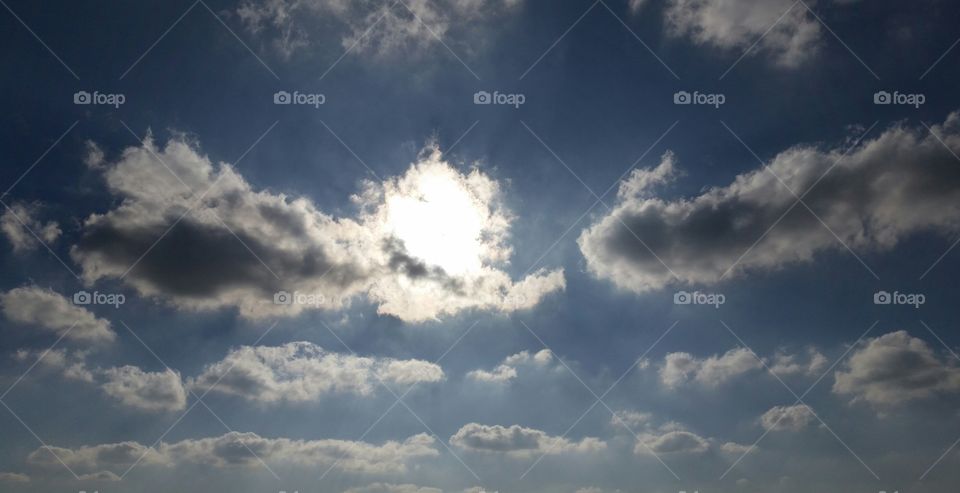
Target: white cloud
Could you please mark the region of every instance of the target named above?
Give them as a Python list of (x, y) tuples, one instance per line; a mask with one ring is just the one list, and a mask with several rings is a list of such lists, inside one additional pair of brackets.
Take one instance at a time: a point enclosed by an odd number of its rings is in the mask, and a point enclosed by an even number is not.
[[(437, 146), (428, 146), (404, 175), (380, 183), (368, 182), (353, 199), (360, 211), (356, 218), (334, 218), (317, 209), (310, 200), (256, 190), (226, 162), (215, 165), (182, 136), (176, 136), (160, 149), (149, 136), (141, 147), (127, 148), (116, 162), (104, 163), (102, 171), (111, 192), (123, 201), (105, 214), (93, 214), (84, 221), (82, 239), (70, 249), (72, 258), (82, 267), (84, 280), (91, 283), (104, 278), (122, 279), (143, 295), (165, 300), (180, 308), (199, 310), (236, 306), (245, 318), (298, 314), (308, 309), (338, 309), (362, 293), (378, 305), (378, 312), (417, 322), (474, 309), (508, 312), (530, 308), (548, 294), (565, 288), (562, 270), (537, 272), (515, 283), (500, 267), (508, 261), (512, 251), (508, 244), (511, 215), (502, 203), (500, 184), (476, 168), (463, 173), (445, 161)], [(302, 294), (289, 304), (274, 304), (274, 294), (280, 291)], [(195, 203), (194, 194), (204, 194), (202, 202)], [(140, 258), (149, 247), (152, 254)]]
[(815, 54), (822, 42), (822, 28), (816, 19), (801, 4), (786, 0), (768, 0), (761, 2), (746, 0), (669, 0), (665, 14), (669, 30), (675, 36), (687, 36), (697, 43), (727, 50), (737, 49), (741, 51), (750, 48), (760, 52), (766, 52), (781, 66), (796, 67)]
[(311, 45), (311, 21), (334, 19), (345, 29), (342, 39), (343, 48), (355, 52), (383, 56), (403, 51), (408, 56), (430, 46), (450, 41), (451, 33), (463, 34), (471, 28), (475, 28), (478, 22), (501, 17), (512, 11), (523, 0), (410, 0), (400, 3), (386, 3), (369, 0), (350, 1), (342, 0), (248, 0), (236, 12), (249, 32), (266, 38), (281, 56), (288, 58), (296, 52)]
[(132, 365), (104, 370), (102, 374), (106, 380), (101, 386), (106, 394), (116, 399), (124, 405), (152, 412), (167, 412), (181, 410), (186, 407), (186, 391), (183, 386), (179, 373), (169, 369), (157, 372), (147, 372)]
[(30, 453), (26, 461), (31, 465), (59, 468), (61, 461), (77, 471), (89, 472), (124, 470), (142, 457), (140, 464), (171, 466), (186, 464), (223, 468), (260, 466), (257, 457), (267, 462), (312, 468), (336, 464), (337, 469), (343, 471), (378, 474), (387, 473), (404, 473), (411, 462), (421, 459), (439, 456), (434, 439), (425, 434), (415, 435), (401, 442), (389, 441), (379, 445), (356, 441), (334, 440), (296, 440), (284, 438), (264, 438), (252, 433), (231, 432), (218, 437), (189, 439), (173, 443), (162, 443), (153, 448), (134, 442), (125, 442), (81, 447), (76, 449), (58, 447), (40, 448)]
[(833, 392), (852, 397), (854, 401), (863, 400), (875, 406), (885, 406), (901, 404), (909, 401), (929, 398), (939, 394), (960, 392), (960, 370), (952, 359), (945, 361), (923, 340), (911, 336), (905, 331), (897, 331), (866, 340), (849, 357), (843, 369), (836, 371)]
[(499, 425), (483, 425), (476, 423), (468, 423), (462, 427), (450, 439), (450, 444), (466, 450), (491, 453), (502, 453), (514, 457), (523, 458), (545, 454), (582, 453), (591, 453), (606, 449), (606, 443), (596, 438), (588, 437), (576, 442), (560, 437), (551, 436), (540, 430), (522, 427), (518, 425), (507, 427)]
[(407, 385), (415, 383), (441, 381), (445, 376), (439, 365), (419, 360), (397, 360), (389, 358), (367, 357), (329, 352), (310, 342), (292, 342), (279, 346), (242, 346), (232, 350), (221, 361), (208, 365), (200, 375), (189, 381), (189, 386), (202, 392), (209, 388), (216, 392), (234, 395), (263, 403), (316, 401), (324, 395), (337, 392), (367, 395), (379, 386), (380, 379), (388, 385)]
[(734, 348), (721, 355), (715, 355), (702, 359), (685, 352), (670, 353), (665, 356), (664, 362), (659, 371), (661, 381), (665, 386), (673, 388), (692, 381), (708, 387), (716, 387), (750, 371), (762, 368), (762, 364), (747, 348)]
[(7, 482), (20, 483), (29, 482), (30, 480), (29, 476), (21, 473), (5, 472), (0, 472), (0, 482)]
[(811, 410), (805, 405), (799, 404), (791, 406), (776, 406), (768, 410), (760, 418), (760, 422), (763, 428), (767, 430), (786, 431), (796, 432), (808, 427), (815, 417)]
[(101, 471), (93, 473), (83, 474), (78, 476), (78, 479), (82, 481), (116, 482), (121, 480), (121, 477), (114, 473), (109, 471)]
[(441, 489), (430, 487), (424, 487), (411, 484), (403, 484), (381, 483), (371, 483), (366, 486), (347, 489), (342, 493), (444, 493)]
[(772, 364), (769, 366), (772, 372), (781, 377), (786, 376), (802, 375), (807, 376), (819, 376), (828, 364), (826, 357), (814, 348), (808, 348), (806, 361), (803, 361), (800, 355), (779, 351), (774, 355)]
[(491, 371), (480, 369), (474, 370), (467, 373), (467, 377), (476, 381), (492, 383), (504, 383), (510, 381), (518, 376), (518, 369), (525, 367), (529, 368), (534, 367), (544, 367), (550, 364), (553, 360), (553, 354), (548, 348), (531, 355), (529, 351), (525, 351), (509, 356), (499, 365)]
[(33, 286), (27, 286), (13, 289), (0, 295), (0, 305), (6, 318), (16, 323), (34, 326), (60, 335), (67, 333), (65, 337), (74, 340), (88, 342), (110, 342), (116, 337), (108, 321), (98, 318), (83, 307), (74, 305), (71, 301), (51, 290)]
[(634, 450), (636, 454), (641, 455), (648, 453), (652, 451), (657, 454), (697, 454), (705, 452), (710, 448), (710, 442), (696, 434), (685, 430), (671, 430), (661, 434), (649, 434), (641, 435)]
[(40, 213), (40, 204), (11, 204), (0, 217), (0, 229), (11, 244), (15, 253), (21, 253), (32, 250), (38, 247), (41, 240), (49, 246), (58, 239), (62, 232), (58, 224), (54, 221), (42, 223), (34, 217)]
[[(731, 277), (749, 272), (775, 270), (791, 264), (811, 261), (818, 253), (842, 249), (842, 245), (821, 222), (821, 218), (848, 247), (860, 252), (890, 249), (907, 236), (924, 231), (948, 233), (960, 230), (960, 168), (950, 150), (960, 154), (960, 115), (952, 112), (943, 124), (930, 126), (943, 142), (923, 128), (891, 127), (876, 138), (863, 141), (847, 154), (847, 144), (827, 149), (810, 145), (797, 145), (780, 153), (767, 163), (770, 169), (757, 169), (737, 176), (729, 185), (711, 188), (696, 197), (667, 200), (652, 196), (648, 184), (633, 176), (621, 185), (621, 195), (612, 212), (581, 233), (578, 243), (592, 274), (638, 293), (665, 287), (672, 282), (703, 284), (717, 283), (730, 268)], [(802, 206), (791, 208), (797, 199), (787, 191), (774, 174), (799, 195), (809, 191), (804, 200), (820, 220)], [(677, 279), (660, 263), (661, 259), (677, 275)]]
[(86, 367), (86, 353), (81, 351), (70, 351), (63, 349), (52, 349), (47, 351), (20, 349), (14, 353), (14, 358), (19, 362), (31, 364), (38, 361), (38, 367), (59, 371), (67, 379), (93, 383), (95, 378), (93, 372)]

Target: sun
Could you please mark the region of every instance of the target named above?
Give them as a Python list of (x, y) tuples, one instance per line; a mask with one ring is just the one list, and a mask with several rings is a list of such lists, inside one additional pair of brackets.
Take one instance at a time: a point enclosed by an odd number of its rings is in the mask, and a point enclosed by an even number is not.
[(486, 260), (495, 260), (505, 255), (502, 244), (508, 222), (505, 213), (499, 206), (499, 191), (496, 183), (477, 171), (464, 175), (440, 159), (439, 151), (413, 167), (400, 178), (385, 184), (381, 220), (387, 235), (401, 241), (407, 254), (420, 260), (429, 266), (442, 268), (448, 275), (467, 275), (480, 272)]

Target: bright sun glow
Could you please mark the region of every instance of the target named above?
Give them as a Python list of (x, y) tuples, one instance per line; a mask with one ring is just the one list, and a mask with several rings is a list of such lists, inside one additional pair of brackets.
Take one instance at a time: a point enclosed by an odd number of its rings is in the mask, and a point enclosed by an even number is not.
[(466, 274), (480, 271), (482, 264), (484, 223), (488, 215), (486, 207), (467, 187), (449, 167), (425, 166), (407, 176), (386, 198), (386, 222), (389, 232), (403, 241), (407, 252), (432, 266), (438, 266), (449, 274)]

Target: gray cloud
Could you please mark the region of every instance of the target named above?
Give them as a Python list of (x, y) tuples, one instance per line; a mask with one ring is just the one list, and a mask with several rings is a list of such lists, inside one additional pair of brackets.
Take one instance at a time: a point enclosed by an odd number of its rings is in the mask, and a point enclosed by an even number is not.
[[(730, 268), (733, 276), (755, 271), (773, 270), (795, 263), (812, 261), (816, 254), (843, 248), (835, 236), (801, 204), (792, 209), (796, 197), (786, 190), (774, 174), (800, 196), (809, 190), (803, 201), (853, 250), (862, 252), (890, 249), (908, 235), (924, 231), (953, 232), (960, 226), (960, 166), (945, 145), (960, 154), (960, 115), (952, 112), (943, 124), (931, 126), (943, 143), (923, 128), (892, 127), (873, 139), (864, 141), (845, 156), (843, 148), (822, 149), (800, 144), (780, 153), (767, 163), (772, 172), (762, 168), (737, 176), (730, 185), (710, 189), (695, 197), (666, 200), (651, 195), (651, 177), (666, 175), (674, 166), (669, 154), (655, 170), (637, 170), (621, 185), (619, 200), (611, 213), (581, 233), (578, 242), (591, 273), (624, 289), (640, 292), (661, 288), (674, 281), (692, 284), (717, 283)], [(677, 279), (660, 263), (661, 259), (676, 275)], [(651, 254), (637, 236), (657, 255)]]
[(897, 331), (867, 340), (850, 356), (843, 369), (836, 371), (833, 392), (852, 397), (854, 401), (864, 401), (875, 406), (889, 406), (932, 397), (938, 394), (960, 392), (960, 369), (953, 360), (944, 361), (925, 341), (911, 336), (905, 331)]
[[(105, 214), (93, 214), (84, 221), (82, 238), (71, 249), (71, 257), (82, 267), (84, 279), (90, 283), (106, 278), (122, 279), (143, 295), (164, 300), (180, 308), (197, 310), (235, 307), (248, 318), (298, 314), (306, 310), (340, 308), (362, 293), (378, 304), (378, 312), (411, 321), (429, 320), (471, 309), (510, 311), (531, 308), (545, 295), (564, 288), (563, 272), (539, 271), (515, 283), (497, 266), (509, 261), (509, 213), (502, 204), (499, 184), (478, 170), (462, 173), (445, 161), (438, 148), (429, 145), (405, 175), (378, 183), (367, 182), (353, 199), (360, 211), (358, 218), (334, 218), (316, 209), (310, 200), (255, 190), (225, 162), (216, 166), (182, 137), (173, 138), (160, 150), (149, 136), (142, 147), (128, 148), (117, 161), (101, 165), (110, 192), (124, 200)], [(274, 294), (288, 291), (294, 302), (275, 303)], [(303, 294), (310, 302), (299, 302)]]
[(33, 286), (27, 286), (13, 289), (0, 295), (0, 306), (5, 317), (16, 323), (35, 327), (61, 335), (66, 333), (66, 338), (77, 341), (92, 342), (108, 342), (115, 339), (115, 334), (112, 330), (108, 321), (98, 318), (94, 314), (82, 307), (73, 304), (70, 300), (51, 290)]

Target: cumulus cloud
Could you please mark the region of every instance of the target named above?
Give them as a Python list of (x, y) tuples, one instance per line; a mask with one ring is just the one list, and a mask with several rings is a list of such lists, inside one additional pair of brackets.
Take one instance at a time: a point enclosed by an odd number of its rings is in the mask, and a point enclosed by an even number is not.
[[(767, 164), (771, 171), (759, 169), (739, 175), (729, 185), (712, 188), (695, 197), (666, 200), (654, 196), (648, 181), (651, 170), (638, 170), (621, 185), (619, 199), (612, 212), (581, 233), (578, 242), (591, 273), (622, 288), (638, 292), (662, 288), (673, 281), (691, 284), (717, 283), (730, 268), (731, 275), (782, 268), (789, 264), (811, 261), (817, 253), (843, 248), (837, 238), (802, 205), (791, 208), (796, 198), (778, 181), (777, 176), (798, 195), (808, 192), (803, 201), (854, 251), (878, 251), (892, 248), (905, 237), (922, 231), (955, 232), (960, 224), (960, 168), (951, 152), (960, 154), (960, 113), (951, 113), (943, 124), (930, 126), (943, 142), (922, 127), (912, 129), (896, 126), (850, 150), (840, 147), (822, 149), (811, 145), (797, 145), (776, 155)], [(668, 155), (657, 169), (673, 166)]]
[(208, 365), (199, 376), (189, 381), (189, 387), (204, 391), (210, 387), (216, 392), (238, 396), (263, 403), (315, 401), (331, 393), (370, 394), (382, 381), (388, 384), (408, 385), (416, 383), (441, 381), (444, 377), (443, 369), (435, 364), (419, 360), (398, 360), (389, 358), (367, 357), (329, 352), (310, 342), (293, 342), (278, 346), (242, 346), (230, 351), (223, 360)]
[(721, 355), (715, 355), (701, 359), (684, 352), (670, 353), (665, 356), (663, 365), (659, 368), (659, 374), (661, 381), (665, 386), (674, 388), (692, 381), (708, 387), (716, 387), (750, 371), (761, 368), (762, 364), (747, 348), (734, 348)]
[(816, 53), (821, 43), (822, 29), (818, 21), (803, 5), (787, 0), (770, 0), (762, 2), (755, 2), (748, 0), (669, 0), (665, 12), (666, 20), (670, 33), (679, 37), (688, 37), (697, 43), (727, 50), (746, 50), (755, 44), (754, 51), (767, 53), (781, 66), (796, 67)]
[(411, 484), (396, 484), (379, 482), (370, 484), (366, 486), (347, 489), (342, 493), (443, 493), (443, 490), (431, 487), (424, 487)]
[[(367, 182), (353, 199), (359, 211), (356, 218), (334, 218), (317, 209), (310, 200), (255, 189), (227, 163), (214, 164), (183, 136), (175, 136), (160, 149), (149, 136), (140, 147), (127, 148), (115, 162), (104, 163), (102, 169), (109, 191), (122, 200), (114, 209), (85, 219), (81, 240), (71, 248), (71, 257), (81, 266), (86, 282), (121, 278), (144, 296), (160, 298), (180, 308), (197, 310), (235, 307), (247, 318), (297, 314), (310, 309), (337, 309), (362, 293), (378, 305), (378, 312), (408, 321), (424, 321), (473, 309), (507, 312), (534, 307), (544, 295), (565, 288), (562, 270), (540, 271), (514, 283), (501, 268), (512, 254), (508, 244), (511, 215), (503, 204), (500, 184), (476, 168), (463, 173), (445, 161), (438, 147), (428, 145), (404, 175), (379, 182)], [(286, 297), (273, 299), (281, 291)]]
[(181, 410), (186, 407), (186, 392), (179, 373), (169, 369), (157, 372), (148, 372), (130, 365), (121, 367), (104, 370), (102, 373), (106, 380), (101, 386), (104, 392), (124, 405), (152, 412), (165, 412)]
[(442, 42), (450, 42), (449, 36), (454, 33), (461, 33), (479, 22), (500, 17), (512, 11), (522, 0), (412, 0), (398, 3), (386, 3), (369, 0), (352, 1), (344, 0), (248, 0), (235, 11), (249, 32), (265, 37), (277, 52), (287, 59), (297, 51), (310, 45), (310, 22), (322, 19), (333, 19), (345, 29), (342, 39), (343, 48), (353, 51), (381, 56), (403, 50), (408, 54)]
[(815, 418), (814, 413), (805, 405), (800, 404), (791, 406), (775, 406), (764, 413), (760, 418), (760, 422), (763, 428), (767, 430), (797, 432), (807, 427)]
[(310, 468), (335, 464), (340, 471), (368, 473), (404, 473), (411, 462), (420, 459), (439, 456), (434, 439), (426, 434), (414, 435), (401, 442), (389, 441), (379, 445), (356, 441), (334, 440), (296, 440), (285, 438), (263, 438), (254, 433), (231, 432), (218, 437), (187, 439), (173, 443), (161, 443), (155, 447), (149, 447), (132, 441), (79, 447), (74, 449), (58, 447), (42, 447), (30, 453), (26, 459), (29, 464), (42, 467), (59, 468), (62, 461), (76, 471), (91, 472), (123, 470), (142, 458), (139, 464), (148, 465), (177, 466), (183, 464), (199, 464), (215, 468), (258, 467), (260, 457), (263, 461)]
[(51, 290), (33, 286), (27, 286), (13, 289), (0, 295), (0, 306), (5, 317), (14, 322), (35, 327), (61, 335), (66, 334), (66, 338), (78, 341), (91, 342), (110, 342), (116, 337), (108, 321), (98, 318), (85, 308), (73, 304), (70, 300)]
[(552, 436), (543, 431), (514, 425), (507, 427), (499, 425), (484, 425), (476, 423), (469, 423), (460, 428), (450, 439), (450, 444), (466, 450), (491, 453), (500, 453), (519, 458), (537, 456), (545, 454), (586, 453), (597, 452), (606, 448), (606, 443), (596, 438), (587, 437), (578, 442), (571, 441), (565, 438)]
[(505, 383), (517, 377), (519, 369), (523, 367), (531, 368), (543, 368), (550, 364), (553, 360), (553, 353), (548, 349), (544, 349), (532, 355), (529, 351), (525, 351), (506, 357), (502, 363), (492, 370), (487, 370), (479, 369), (468, 372), (467, 377), (476, 381), (492, 383)]
[(43, 223), (35, 218), (40, 212), (40, 204), (21, 204), (17, 203), (8, 207), (0, 217), (0, 229), (11, 244), (15, 253), (21, 253), (32, 250), (38, 247), (41, 241), (49, 245), (57, 240), (62, 232), (57, 222), (53, 221)]
[(905, 331), (897, 331), (866, 340), (847, 360), (845, 367), (835, 372), (833, 392), (852, 397), (853, 401), (864, 401), (875, 406), (885, 406), (901, 404), (910, 401), (929, 398), (939, 394), (960, 392), (960, 370), (953, 359), (944, 360), (923, 340), (911, 336)]

